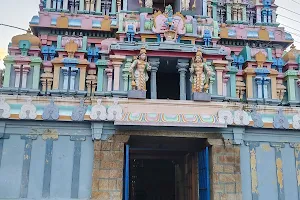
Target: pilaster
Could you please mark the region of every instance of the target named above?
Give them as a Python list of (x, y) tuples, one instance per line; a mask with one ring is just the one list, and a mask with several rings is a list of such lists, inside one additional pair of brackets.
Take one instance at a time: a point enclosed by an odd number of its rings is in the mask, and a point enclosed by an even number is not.
[(228, 61), (220, 60), (215, 60), (214, 59), (213, 64), (215, 67), (217, 79), (217, 91), (218, 95), (223, 96), (223, 73), (226, 68), (227, 64), (228, 66)]
[(107, 91), (110, 92), (112, 91), (112, 84), (113, 80), (112, 79), (113, 71), (113, 67), (111, 61), (109, 61), (107, 65), (107, 69), (106, 67), (105, 71), (107, 75)]
[(186, 100), (186, 73), (189, 66), (189, 60), (187, 59), (178, 59), (178, 61), (177, 68), (180, 75), (180, 100)]
[(117, 8), (116, 0), (112, 0), (111, 6), (111, 10), (110, 15), (116, 15), (116, 6)]
[(271, 72), (269, 75), (269, 76), (271, 80), (271, 92), (272, 90), (271, 97), (273, 99), (278, 99), (277, 94), (277, 83), (276, 78), (277, 80), (278, 72), (275, 70), (270, 70)]
[(116, 55), (112, 55), (109, 57), (112, 63), (114, 71), (113, 89), (115, 91), (119, 91), (120, 89), (120, 69), (122, 64), (126, 57), (124, 56)]
[(96, 13), (94, 14), (101, 15), (102, 14), (101, 9), (101, 0), (95, 0), (97, 1), (96, 6)]
[(96, 63), (96, 64), (98, 71), (97, 86), (97, 92), (103, 92), (104, 76), (104, 72), (107, 65), (107, 60), (98, 60)]
[(79, 89), (81, 91), (85, 91), (85, 85), (86, 73), (86, 69), (87, 65), (86, 65), (82, 67), (80, 67), (80, 74)]
[(7, 61), (4, 62), (5, 68), (4, 78), (3, 87), (10, 87), (10, 82), (11, 70), (11, 66), (15, 63), (13, 62), (5, 62)]
[(230, 69), (228, 73), (230, 76), (230, 96), (234, 98), (238, 97), (236, 95), (236, 73), (238, 72), (237, 68), (233, 67), (230, 67)]
[(151, 99), (157, 99), (157, 85), (156, 74), (158, 70), (160, 62), (159, 59), (159, 57), (155, 58), (157, 57), (152, 57), (150, 58), (149, 59), (149, 63), (151, 67), (151, 82), (150, 80), (151, 84)]
[(284, 77), (285, 75), (285, 79), (287, 82), (288, 98), (289, 101), (295, 101), (296, 99), (296, 92), (295, 92), (296, 90), (295, 85), (296, 87), (295, 81), (297, 78), (297, 74), (298, 74), (296, 70), (289, 70), (285, 72)]
[(255, 76), (255, 72), (254, 68), (246, 68), (244, 71), (246, 78), (246, 98), (253, 98), (253, 77)]
[(131, 86), (130, 82), (131, 82), (130, 76), (129, 69), (133, 61), (133, 58), (131, 57), (126, 57), (125, 65), (123, 69), (122, 68), (122, 73), (124, 84), (124, 91), (126, 91), (131, 90)]

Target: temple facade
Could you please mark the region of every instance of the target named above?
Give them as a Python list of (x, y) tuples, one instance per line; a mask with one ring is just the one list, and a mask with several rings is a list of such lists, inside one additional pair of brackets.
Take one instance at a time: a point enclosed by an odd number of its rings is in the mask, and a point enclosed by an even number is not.
[(276, 21), (276, 6), (273, 0), (41, 0), (38, 15), (32, 17), (27, 33), (14, 36), (8, 46), (8, 55), (4, 58), (5, 70), (1, 72), (0, 109), (0, 199), (84, 199), (117, 200), (289, 200), (300, 199), (300, 73), (300, 51), (295, 48), (291, 34), (285, 31)]

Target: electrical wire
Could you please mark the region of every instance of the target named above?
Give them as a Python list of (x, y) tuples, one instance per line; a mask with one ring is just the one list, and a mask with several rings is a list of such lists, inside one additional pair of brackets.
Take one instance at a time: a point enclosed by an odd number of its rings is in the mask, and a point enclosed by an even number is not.
[(6, 24), (0, 23), (0, 26), (4, 26), (17, 29), (25, 31), (27, 31), (27, 30), (22, 28), (10, 25)]

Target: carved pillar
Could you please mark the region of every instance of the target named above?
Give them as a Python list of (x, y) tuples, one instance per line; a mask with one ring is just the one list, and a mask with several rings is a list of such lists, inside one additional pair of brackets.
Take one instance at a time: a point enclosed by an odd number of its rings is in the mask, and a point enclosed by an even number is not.
[(247, 23), (247, 16), (246, 12), (247, 12), (246, 6), (243, 6), (242, 11), (242, 21)]
[(271, 98), (273, 99), (277, 99), (277, 80), (278, 74), (277, 70), (272, 69), (269, 75), (269, 77), (271, 80)]
[(10, 85), (11, 68), (11, 66), (14, 64), (11, 62), (4, 62), (5, 68), (4, 79), (3, 83), (3, 87), (9, 87)]
[(24, 88), (28, 87), (27, 86), (28, 73), (30, 70), (30, 65), (23, 65), (23, 70), (22, 79), (22, 83), (21, 87)]
[(261, 23), (261, 8), (258, 7), (256, 13), (256, 23)]
[(227, 84), (230, 77), (230, 75), (228, 74), (224, 74), (223, 79), (223, 96), (227, 96)]
[(97, 83), (96, 68), (91, 68), (88, 70), (88, 74), (86, 78), (86, 84), (88, 96), (90, 96), (95, 93), (95, 91)]
[(253, 78), (255, 75), (254, 68), (251, 68), (247, 67), (244, 71), (244, 72), (246, 76), (246, 91), (247, 93), (246, 98), (253, 98)]
[(64, 0), (63, 5), (63, 11), (66, 12), (68, 11), (68, 0)]
[(223, 73), (226, 68), (227, 64), (228, 66), (228, 61), (220, 60), (215, 60), (214, 59), (213, 64), (215, 67), (217, 79), (217, 91), (218, 95), (222, 96), (223, 94)]
[(187, 59), (178, 59), (178, 62), (177, 67), (178, 71), (180, 74), (180, 100), (186, 100), (186, 73), (189, 66), (189, 60)]
[(15, 83), (14, 87), (18, 88), (20, 85), (20, 71), (21, 65), (15, 64), (14, 63), (14, 67), (13, 65), (15, 72)]
[(232, 9), (230, 5), (227, 5), (226, 8), (227, 21), (232, 21), (233, 20), (231, 16), (232, 16)]
[(63, 90), (68, 90), (69, 75), (69, 67), (64, 67), (62, 68), (63, 78), (64, 76), (63, 85)]
[(117, 0), (117, 12), (120, 13), (121, 9), (121, 0)]
[(295, 80), (297, 80), (297, 74), (298, 74), (296, 70), (287, 70), (284, 75), (285, 75), (285, 81), (287, 82), (288, 100), (291, 101), (295, 101), (296, 99), (296, 89)]
[(276, 12), (277, 11), (273, 10), (272, 15), (272, 23), (276, 23), (277, 22), (277, 18), (276, 20), (277, 16)]
[[(268, 95), (269, 97), (268, 92), (268, 85), (270, 84), (271, 80), (269, 77), (264, 77), (263, 86), (263, 93), (264, 91), (263, 96), (264, 94), (263, 98), (266, 99), (268, 99)], [(275, 92), (277, 92), (276, 89)], [(274, 98), (275, 100), (276, 98), (277, 97)], [(273, 97), (271, 98), (273, 99)]]
[(51, 9), (51, 1), (53, 0), (46, 0), (46, 7), (47, 11), (49, 9)]
[(101, 0), (97, 0), (96, 5), (96, 14), (101, 14), (102, 13), (101, 10)]
[(98, 69), (97, 87), (97, 92), (103, 92), (103, 87), (104, 81), (103, 83), (104, 77), (104, 71), (107, 65), (107, 60), (98, 60), (96, 64), (96, 65)]
[(131, 65), (133, 60), (132, 57), (128, 57), (127, 56), (126, 61), (124, 68), (122, 69), (122, 73), (124, 85), (124, 91), (127, 91), (132, 89), (131, 82), (129, 69)]
[(55, 90), (58, 90), (60, 78), (60, 66), (55, 64), (54, 63), (54, 67), (53, 82), (53, 88), (51, 89)]
[(56, 2), (57, 4), (56, 0), (52, 0), (53, 3), (52, 8), (54, 10), (56, 10)]
[(114, 91), (119, 91), (120, 89), (120, 68), (123, 63), (123, 61), (124, 61), (126, 57), (125, 56), (115, 55), (111, 55), (110, 58), (111, 59), (114, 70), (113, 69), (114, 73), (113, 88)]
[(44, 92), (51, 90), (52, 83), (53, 81), (52, 66), (48, 67), (44, 66), (44, 73), (41, 74), (41, 78), (42, 90)]
[(57, 3), (57, 11), (61, 11), (62, 9), (61, 10), (62, 6), (62, 1), (64, 0), (58, 0)]
[(87, 65), (86, 65), (82, 67), (80, 67), (80, 74), (79, 89), (80, 91), (84, 91), (85, 89), (86, 72), (86, 69)]
[[(70, 77), (70, 90), (75, 90), (75, 81), (78, 70), (78, 68), (71, 68)], [(80, 90), (84, 90), (84, 88), (82, 89), (78, 89)], [(81, 74), (82, 70), (80, 70), (80, 72)]]
[(157, 99), (157, 89), (156, 74), (158, 70), (160, 62), (159, 63), (159, 58), (149, 58), (149, 63), (151, 67), (151, 82), (150, 80), (151, 86), (151, 99)]
[(37, 89), (35, 90), (39, 89), (40, 72), (40, 63), (34, 63), (33, 66), (34, 64), (33, 78), (32, 85), (32, 89)]
[(255, 81), (257, 85), (257, 98), (261, 98), (259, 99), (263, 98), (263, 78), (261, 77), (255, 77)]
[(113, 67), (111, 61), (109, 61), (107, 65), (108, 66), (105, 70), (105, 71), (107, 75), (107, 80), (108, 78), (107, 83), (107, 91), (110, 91), (108, 92), (112, 91), (112, 81)]
[(80, 0), (79, 9), (80, 12), (83, 12), (84, 11), (84, 7), (85, 3), (84, 1), (86, 0)]
[(117, 4), (116, 6), (116, 0), (112, 0), (111, 9), (110, 15), (116, 15), (116, 8)]

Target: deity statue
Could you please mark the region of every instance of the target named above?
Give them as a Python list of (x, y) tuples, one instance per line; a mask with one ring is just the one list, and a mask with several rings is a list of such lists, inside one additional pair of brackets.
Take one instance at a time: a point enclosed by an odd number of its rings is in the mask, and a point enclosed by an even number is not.
[(182, 11), (187, 11), (191, 9), (189, 9), (190, 1), (190, 0), (181, 0)]
[(205, 61), (202, 56), (202, 53), (199, 48), (198, 50), (195, 57), (193, 58), (192, 63), (190, 68), (192, 87), (193, 92), (197, 92), (201, 93), (202, 92), (206, 92), (209, 88), (210, 81), (212, 74), (211, 69), (204, 63)]
[(130, 74), (131, 72), (132, 83), (131, 83), (133, 90), (141, 90), (146, 91), (146, 82), (147, 82), (149, 78), (147, 72), (151, 70), (151, 67), (147, 61), (147, 58), (146, 51), (145, 47), (142, 47), (139, 55), (134, 61), (130, 67), (129, 70)]

